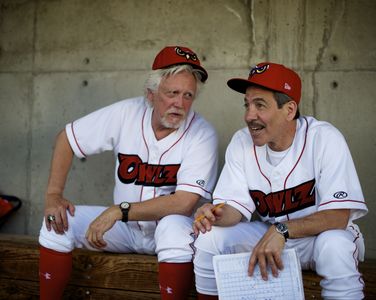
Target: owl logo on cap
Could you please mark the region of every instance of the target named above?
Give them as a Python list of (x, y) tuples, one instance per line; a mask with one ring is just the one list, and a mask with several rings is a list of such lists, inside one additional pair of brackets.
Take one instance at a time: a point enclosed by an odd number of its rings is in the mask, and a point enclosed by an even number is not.
[(197, 61), (198, 59), (196, 54), (194, 53), (192, 53), (185, 51), (178, 47), (175, 47), (175, 51), (177, 55), (185, 57), (188, 60)]
[(255, 67), (251, 68), (249, 75), (250, 76), (252, 76), (256, 74), (261, 74), (265, 72), (269, 67), (269, 64), (265, 64), (265, 65), (259, 67), (256, 65)]

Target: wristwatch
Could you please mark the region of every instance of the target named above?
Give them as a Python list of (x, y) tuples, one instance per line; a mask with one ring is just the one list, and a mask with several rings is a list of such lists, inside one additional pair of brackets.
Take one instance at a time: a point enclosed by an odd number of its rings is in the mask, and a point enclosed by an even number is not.
[(129, 202), (123, 201), (125, 202), (121, 202), (119, 206), (122, 212), (122, 222), (128, 222), (128, 215), (131, 205)]
[(276, 229), (276, 231), (284, 236), (286, 242), (289, 237), (289, 234), (287, 225), (284, 223), (275, 222), (274, 225)]

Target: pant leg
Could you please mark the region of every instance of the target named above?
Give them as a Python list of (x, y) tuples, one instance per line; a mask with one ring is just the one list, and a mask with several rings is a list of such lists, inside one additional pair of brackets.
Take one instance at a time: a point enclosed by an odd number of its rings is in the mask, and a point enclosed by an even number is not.
[[(108, 207), (94, 206), (76, 206), (75, 214), (73, 217), (68, 214), (68, 230), (63, 234), (56, 234), (54, 230), (48, 231), (43, 220), (43, 224), (40, 231), (39, 242), (43, 247), (57, 251), (66, 253), (71, 251), (75, 248), (85, 248), (96, 251), (99, 250), (90, 246), (85, 237), (86, 232), (91, 222)], [(131, 225), (121, 222), (117, 222), (109, 231), (104, 234), (104, 239), (107, 243), (107, 246), (101, 250), (112, 252), (127, 253), (136, 252), (150, 254), (154, 254), (155, 246), (153, 239), (153, 236), (147, 237), (143, 237), (142, 233), (138, 230), (135, 230)]]
[(321, 281), (322, 291), (322, 295), (324, 299), (336, 299), (347, 300), (364, 299), (363, 291), (364, 283), (358, 270), (358, 249), (355, 243), (354, 237), (351, 232), (344, 230), (330, 230), (322, 233), (317, 236), (314, 246), (313, 258), (316, 266), (316, 272), (325, 278)]
[(196, 288), (199, 293), (205, 295), (218, 295), (215, 279), (214, 270), (212, 262), (213, 256), (221, 254), (228, 254), (246, 252), (251, 252), (253, 248), (265, 233), (270, 226), (262, 222), (254, 221), (256, 222), (243, 222), (231, 227), (220, 227), (214, 226), (211, 231), (199, 235), (195, 243), (196, 253), (194, 259), (194, 269), (196, 281)]
[(156, 252), (158, 256), (159, 266), (158, 278), (161, 295), (161, 299), (166, 300), (180, 300), (187, 299), (191, 288), (193, 284), (193, 264), (192, 262), (194, 237), (192, 227), (193, 219), (180, 215), (171, 215), (165, 217), (159, 222), (155, 232)]
[[(87, 229), (91, 222), (106, 209), (106, 207), (90, 206), (76, 206), (75, 214), (73, 217), (68, 214), (68, 230), (63, 234), (56, 234), (54, 230), (48, 231), (45, 225), (44, 221), (40, 232), (39, 241), (41, 245), (39, 269), (40, 289), (41, 300), (61, 299), (66, 285), (69, 281), (72, 264), (72, 255), (71, 251), (75, 248), (85, 248), (98, 251), (99, 250), (90, 246), (85, 237)], [(101, 250), (124, 253), (134, 252), (150, 254), (155, 254), (155, 245), (153, 235), (147, 235), (142, 233), (136, 222), (131, 222), (126, 224), (122, 222), (116, 222), (112, 228), (104, 234), (104, 239), (107, 243), (106, 247)]]
[(156, 253), (157, 253), (159, 262), (168, 262), (177, 263), (192, 262), (193, 250), (194, 236), (192, 228), (193, 219), (192, 218), (180, 215), (170, 215), (161, 219), (156, 229), (155, 233)]

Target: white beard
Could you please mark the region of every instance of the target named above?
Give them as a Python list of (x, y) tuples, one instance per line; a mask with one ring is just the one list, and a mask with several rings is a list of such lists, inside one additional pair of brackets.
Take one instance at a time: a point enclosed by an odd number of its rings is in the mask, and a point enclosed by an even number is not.
[[(184, 111), (173, 109), (169, 109), (171, 110), (166, 111), (164, 115), (163, 115), (161, 119), (161, 123), (165, 128), (174, 129), (178, 129), (182, 125), (185, 120), (186, 115)], [(174, 113), (172, 112), (181, 113), (182, 115), (182, 119), (177, 123), (172, 123), (167, 120), (167, 117), (169, 113)]]

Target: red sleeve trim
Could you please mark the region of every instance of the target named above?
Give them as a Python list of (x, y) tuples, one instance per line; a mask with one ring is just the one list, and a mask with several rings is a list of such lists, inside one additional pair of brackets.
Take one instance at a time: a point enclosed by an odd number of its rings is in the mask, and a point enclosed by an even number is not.
[(190, 184), (184, 183), (180, 183), (178, 184), (177, 185), (177, 186), (181, 186), (183, 185), (192, 187), (201, 189), (202, 190), (206, 193), (210, 194), (211, 196), (212, 194), (213, 193), (197, 185)]
[(356, 200), (331, 200), (333, 201), (326, 202), (319, 205), (320, 206), (322, 206), (333, 203), (348, 202), (352, 202), (359, 203), (364, 205), (366, 204), (362, 201)]
[(74, 138), (76, 144), (79, 150), (84, 157), (88, 157), (87, 156), (83, 151), (80, 146), (77, 140), (73, 127), (73, 121), (71, 124), (71, 128), (72, 134)]
[(214, 198), (213, 201), (215, 200), (219, 200), (224, 201), (227, 203), (228, 202), (234, 202), (238, 205), (242, 207), (246, 210), (251, 214), (253, 214), (253, 212), (251, 211), (246, 207), (242, 204), (235, 200), (229, 200), (221, 198)]

